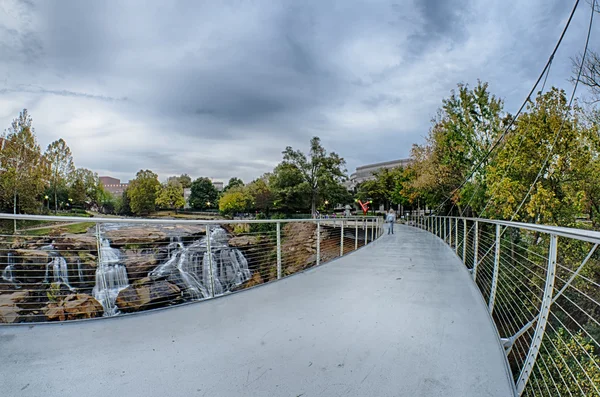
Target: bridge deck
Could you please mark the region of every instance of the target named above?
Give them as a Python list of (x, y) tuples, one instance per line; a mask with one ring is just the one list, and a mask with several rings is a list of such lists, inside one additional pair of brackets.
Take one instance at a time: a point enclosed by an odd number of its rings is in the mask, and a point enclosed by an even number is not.
[(503, 353), (484, 305), (466, 270), (448, 247), (428, 233), (401, 225), (394, 236), (387, 236), (349, 256), (278, 282), (215, 300), (143, 314), (106, 320), (64, 324), (0, 327), (0, 394), (8, 396), (294, 396), (510, 396), (514, 394)]

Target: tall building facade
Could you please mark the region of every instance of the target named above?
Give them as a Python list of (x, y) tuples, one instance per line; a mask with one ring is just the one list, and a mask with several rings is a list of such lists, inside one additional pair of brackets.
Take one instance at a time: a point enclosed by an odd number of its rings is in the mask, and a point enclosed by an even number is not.
[(129, 185), (128, 183), (121, 183), (120, 179), (115, 178), (108, 176), (100, 176), (99, 178), (103, 185), (105, 189), (110, 193), (115, 196), (120, 196), (123, 192)]
[(408, 158), (402, 159), (365, 165), (357, 167), (355, 172), (351, 174), (349, 179), (346, 183), (346, 187), (350, 190), (354, 190), (359, 184), (368, 180), (374, 180), (374, 173), (384, 168), (389, 169), (400, 167), (405, 167), (409, 165), (411, 160)]

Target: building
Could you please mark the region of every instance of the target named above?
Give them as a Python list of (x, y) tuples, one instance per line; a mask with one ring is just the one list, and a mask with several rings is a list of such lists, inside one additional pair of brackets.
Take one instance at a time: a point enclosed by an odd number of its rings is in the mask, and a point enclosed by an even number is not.
[(121, 183), (120, 179), (115, 178), (108, 176), (100, 176), (99, 178), (103, 185), (106, 191), (110, 193), (115, 196), (120, 196), (123, 192), (129, 185), (128, 183)]
[(224, 188), (224, 183), (221, 181), (216, 181), (211, 179), (211, 181), (213, 185), (217, 191), (222, 192)]
[(383, 162), (365, 165), (357, 167), (355, 172), (351, 174), (349, 179), (346, 183), (346, 187), (350, 190), (354, 190), (359, 184), (368, 180), (374, 179), (374, 173), (384, 168), (389, 169), (400, 167), (405, 167), (410, 164), (411, 159), (407, 158), (391, 161)]

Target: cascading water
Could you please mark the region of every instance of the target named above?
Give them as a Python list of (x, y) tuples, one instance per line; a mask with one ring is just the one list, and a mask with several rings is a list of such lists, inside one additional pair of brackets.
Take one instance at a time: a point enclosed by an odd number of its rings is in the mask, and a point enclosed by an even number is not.
[(68, 273), (68, 268), (66, 260), (61, 256), (56, 253), (53, 253), (54, 256), (50, 262), (46, 266), (46, 270), (45, 275), (44, 282), (48, 283), (49, 281), (50, 269), (52, 269), (52, 283), (64, 283), (72, 292), (75, 289), (69, 284)]
[(6, 255), (7, 265), (3, 271), (2, 274), (2, 279), (12, 284), (16, 288), (20, 288), (14, 275), (15, 266), (14, 261), (14, 257), (12, 252), (8, 252)]
[[(187, 293), (191, 299), (198, 299), (207, 298), (213, 295), (220, 295), (230, 290), (233, 286), (238, 286), (249, 279), (251, 275), (247, 261), (239, 250), (228, 246), (228, 239), (227, 232), (218, 226), (209, 234), (211, 253), (207, 252), (207, 244), (206, 237), (196, 241), (186, 247), (180, 241), (173, 241), (167, 246), (168, 260), (149, 273), (150, 278), (155, 279), (167, 277), (183, 284)], [(178, 250), (174, 244), (178, 244)]]
[(110, 316), (118, 314), (118, 309), (115, 303), (118, 295), (120, 291), (129, 285), (126, 267), (120, 263), (120, 259), (119, 250), (111, 247), (108, 240), (102, 238), (99, 256), (100, 260), (95, 276), (95, 285), (92, 291), (92, 295), (100, 302), (104, 309), (104, 316)]

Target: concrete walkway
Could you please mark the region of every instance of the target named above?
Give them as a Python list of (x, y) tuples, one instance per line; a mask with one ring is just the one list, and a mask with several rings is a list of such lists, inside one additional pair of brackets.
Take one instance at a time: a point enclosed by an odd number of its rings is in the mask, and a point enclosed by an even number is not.
[(0, 396), (87, 396), (91, 397), (184, 396), (411, 396), (513, 396), (514, 392), (503, 353), (485, 306), (463, 265), (441, 241), (426, 232), (405, 226), (397, 226), (395, 236), (385, 236), (371, 245), (341, 259), (281, 281), (210, 301), (132, 316), (75, 323), (0, 327)]

